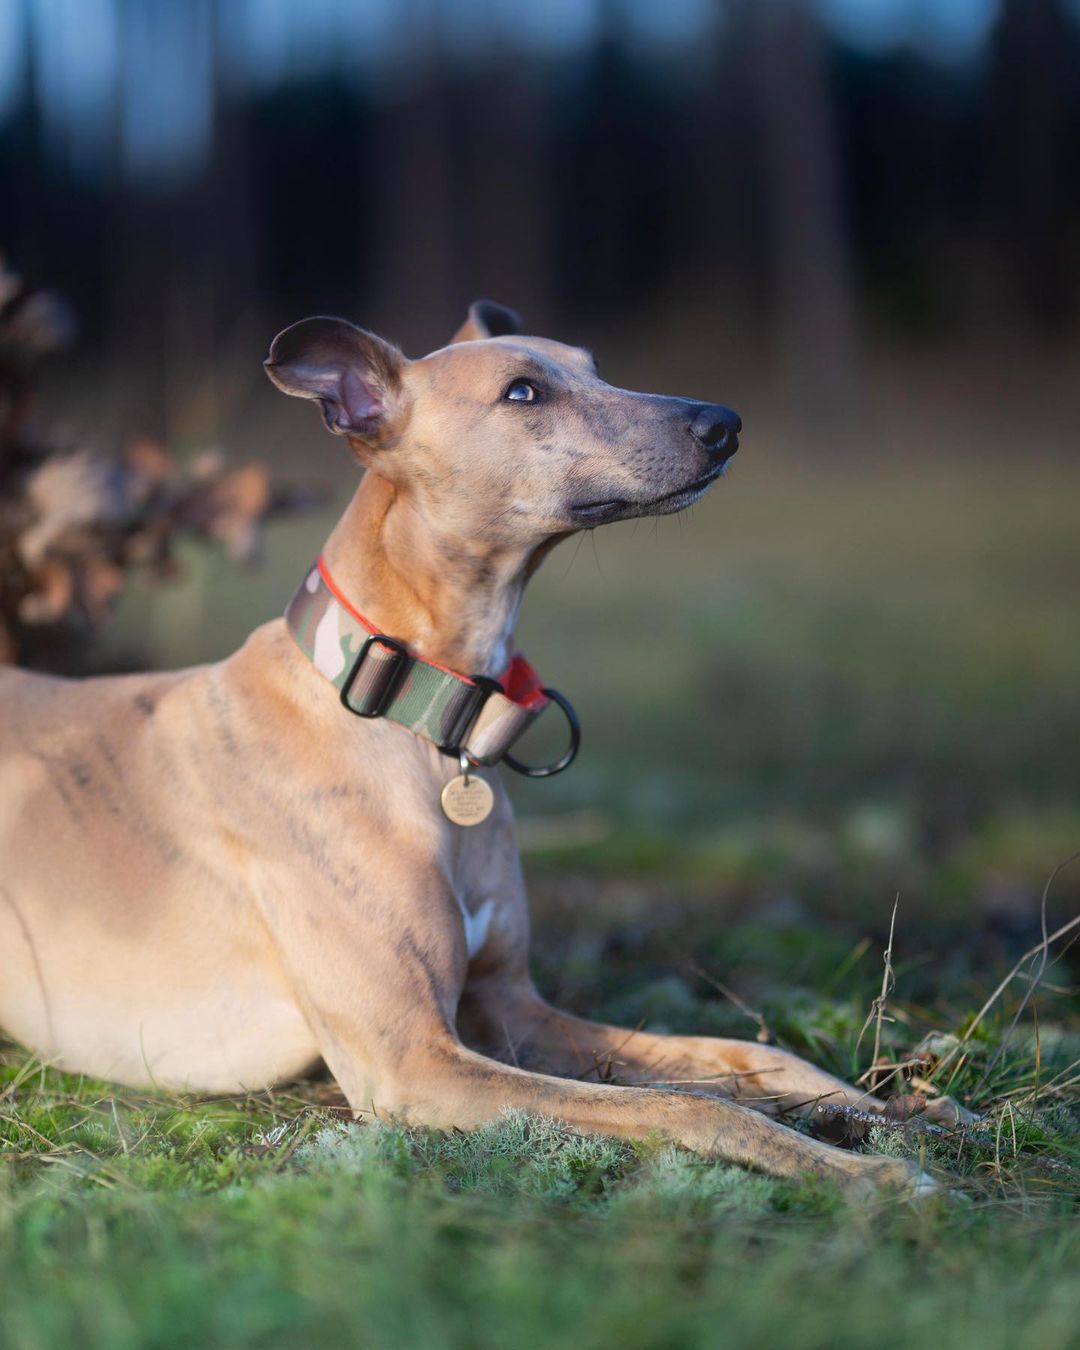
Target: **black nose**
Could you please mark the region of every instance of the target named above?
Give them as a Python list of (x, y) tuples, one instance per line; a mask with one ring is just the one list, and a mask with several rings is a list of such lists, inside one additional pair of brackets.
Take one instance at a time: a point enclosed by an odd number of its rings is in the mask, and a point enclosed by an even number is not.
[(738, 448), (738, 434), (742, 428), (741, 418), (734, 411), (721, 405), (704, 405), (697, 410), (689, 429), (694, 438), (711, 454), (717, 456), (731, 456)]

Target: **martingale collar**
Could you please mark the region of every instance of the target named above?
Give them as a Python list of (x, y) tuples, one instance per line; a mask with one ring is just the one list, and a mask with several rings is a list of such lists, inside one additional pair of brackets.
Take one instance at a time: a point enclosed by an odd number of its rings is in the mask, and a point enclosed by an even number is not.
[[(543, 688), (535, 671), (523, 655), (516, 654), (499, 680), (483, 676), (465, 676), (410, 652), (405, 644), (379, 630), (347, 600), (331, 576), (321, 555), (294, 595), (284, 614), (288, 630), (304, 654), (339, 691), (342, 705), (357, 716), (395, 721), (452, 756), (466, 755), (474, 765), (492, 765), (503, 759), (509, 766), (530, 776), (548, 776), (570, 765), (580, 740), (576, 718), (568, 702), (554, 690)], [(533, 769), (511, 758), (506, 752), (553, 700), (563, 709), (571, 728), (569, 751), (556, 764)]]

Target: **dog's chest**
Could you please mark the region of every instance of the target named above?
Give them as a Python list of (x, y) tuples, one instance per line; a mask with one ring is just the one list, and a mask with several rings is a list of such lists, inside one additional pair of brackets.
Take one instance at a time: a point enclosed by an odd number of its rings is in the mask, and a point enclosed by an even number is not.
[(496, 900), (490, 897), (482, 900), (474, 909), (470, 909), (466, 901), (458, 896), (458, 904), (461, 912), (464, 928), (467, 953), (470, 960), (479, 954), (486, 944), (496, 907)]
[(521, 929), (523, 936), (527, 929), (524, 899), (511, 821), (508, 813), (497, 809), (488, 821), (473, 827), (451, 825), (452, 873), (454, 894), (463, 927), (467, 954), (470, 961), (497, 944), (504, 945)]

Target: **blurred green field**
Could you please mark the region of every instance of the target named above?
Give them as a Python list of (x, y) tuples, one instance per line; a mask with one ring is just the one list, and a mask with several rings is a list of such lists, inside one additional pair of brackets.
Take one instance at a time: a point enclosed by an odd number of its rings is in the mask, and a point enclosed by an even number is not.
[[(584, 749), (572, 771), (547, 783), (510, 782), (525, 822), (523, 840), (540, 865), (643, 870), (723, 884), (809, 885), (823, 902), (854, 903), (868, 883), (965, 914), (971, 907), (1029, 905), (1048, 868), (1080, 841), (1080, 626), (1078, 622), (1080, 461), (1063, 455), (899, 448), (880, 436), (867, 450), (828, 454), (762, 446), (751, 437), (723, 482), (687, 516), (621, 525), (570, 540), (552, 555), (526, 597), (519, 639), (547, 680), (573, 699), (584, 725)], [(323, 514), (270, 527), (265, 566), (248, 574), (193, 550), (185, 584), (151, 593), (130, 591), (102, 652), (106, 662), (151, 658), (163, 666), (217, 658), (235, 647), (254, 623), (276, 615), (328, 531), (353, 479), (333, 444), (303, 420), (305, 471), (338, 485), (338, 498)], [(538, 758), (557, 744), (562, 728), (554, 715), (526, 748)]]

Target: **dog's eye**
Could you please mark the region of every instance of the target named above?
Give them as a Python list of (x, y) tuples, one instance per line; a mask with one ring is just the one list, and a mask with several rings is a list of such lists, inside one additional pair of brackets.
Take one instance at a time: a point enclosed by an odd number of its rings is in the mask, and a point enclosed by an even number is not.
[(536, 388), (525, 380), (515, 380), (507, 389), (504, 395), (505, 399), (510, 401), (529, 402), (536, 401), (539, 396)]

